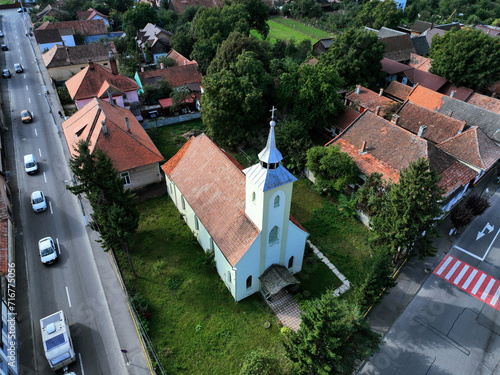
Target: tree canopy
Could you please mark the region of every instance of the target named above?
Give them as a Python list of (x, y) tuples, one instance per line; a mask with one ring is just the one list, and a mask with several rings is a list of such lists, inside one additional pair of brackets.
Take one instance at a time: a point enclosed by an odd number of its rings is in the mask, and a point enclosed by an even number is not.
[(157, 24), (158, 20), (158, 13), (152, 6), (147, 3), (137, 3), (135, 7), (131, 8), (124, 13), (123, 18), (123, 23), (124, 23), (127, 35), (129, 35), (133, 37), (137, 34), (138, 30), (143, 28), (149, 23)]
[(403, 11), (397, 7), (396, 1), (390, 0), (384, 0), (382, 1), (369, 1), (364, 4), (362, 10), (357, 14), (356, 19), (357, 24), (361, 27), (364, 26), (376, 29), (379, 29), (383, 27), (394, 28), (400, 24), (403, 16)]
[(478, 89), (485, 88), (500, 80), (500, 39), (488, 36), (480, 30), (468, 29), (457, 30), (452, 30), (446, 33), (442, 36), (434, 35), (430, 51), (430, 56), (432, 63), (430, 72), (448, 79), (454, 84), (458, 86), (462, 85), (474, 89)]
[(381, 63), (385, 49), (385, 45), (379, 41), (376, 33), (372, 32), (368, 32), (362, 29), (350, 29), (335, 38), (327, 51), (321, 55), (320, 60), (322, 63), (334, 67), (338, 74), (344, 81), (344, 87), (354, 87), (357, 83), (368, 87), (374, 87), (377, 82), (382, 78)]

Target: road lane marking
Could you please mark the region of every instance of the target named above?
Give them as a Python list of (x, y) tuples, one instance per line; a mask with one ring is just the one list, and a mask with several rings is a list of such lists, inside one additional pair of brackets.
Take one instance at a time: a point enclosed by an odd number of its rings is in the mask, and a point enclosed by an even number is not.
[(495, 281), (492, 277), (489, 282), (486, 288), (481, 296), (481, 299), (484, 300), (488, 295), (495, 282)]
[(42, 157), (41, 150), (39, 147), (39, 153), (40, 157)]
[(500, 297), (500, 285), (499, 288), (497, 288), (496, 292), (493, 297), (490, 303), (493, 306), (495, 306), (497, 302), (499, 297)]
[(438, 275), (442, 275), (441, 274), (452, 260), (453, 260), (452, 258), (448, 258), (441, 267), (437, 273)]
[(46, 174), (44, 171), (43, 174), (45, 183), (47, 183)]
[(70, 299), (68, 287), (65, 287), (68, 300), (69, 305), (70, 309), (72, 307)]
[(454, 245), (453, 247), (477, 259), (481, 261), (484, 261), (492, 247), (497, 238), (500, 233), (500, 228), (496, 233), (489, 245), (486, 251), (482, 257), (468, 251), (458, 246)]
[(26, 88), (28, 92), (29, 90), (28, 85), (26, 85)]
[(467, 289), (470, 283), (471, 283), (478, 271), (475, 269), (474, 269), (469, 277), (466, 281), (464, 285), (463, 284), (463, 289)]
[(476, 294), (478, 290), (481, 286), (484, 281), (485, 277), (486, 279), (486, 274), (482, 274), (479, 279), (472, 291), (472, 294)]
[(454, 279), (454, 284), (458, 284), (462, 278), (469, 268), (469, 265), (466, 265), (462, 270), (455, 280)]
[(80, 362), (81, 370), (82, 375), (84, 375), (85, 374), (83, 366), (83, 364), (82, 360), (81, 355), (82, 354), (78, 353)]
[(36, 128), (33, 130), (35, 131), (35, 135), (38, 136)]
[(29, 97), (28, 100), (30, 104), (31, 102), (31, 101)]
[(50, 211), (52, 215), (53, 213), (53, 209), (52, 208), (51, 201), (49, 201)]
[(58, 238), (56, 238), (56, 241), (59, 254), (60, 256), (61, 252)]
[(448, 273), (445, 278), (447, 280), (451, 279), (450, 278), (459, 266), (462, 263), (459, 261), (457, 261), (452, 268)]

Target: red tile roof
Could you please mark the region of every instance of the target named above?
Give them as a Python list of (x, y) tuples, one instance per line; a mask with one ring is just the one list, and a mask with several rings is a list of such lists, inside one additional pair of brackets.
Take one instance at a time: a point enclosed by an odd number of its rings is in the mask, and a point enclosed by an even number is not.
[(337, 128), (341, 130), (342, 131), (346, 129), (351, 123), (359, 117), (360, 113), (349, 107), (345, 107), (345, 111), (337, 118), (337, 122), (335, 126)]
[(93, 17), (97, 15), (103, 18), (104, 19), (110, 20), (109, 16), (107, 16), (92, 8), (90, 8), (86, 11), (77, 11), (77, 15), (78, 19), (83, 20), (89, 20), (93, 18)]
[(436, 91), (445, 85), (448, 81), (444, 78), (434, 74), (420, 70), (416, 69), (411, 69), (413, 70), (408, 70), (404, 72), (405, 75), (412, 84), (418, 84), (425, 87)]
[[(90, 142), (90, 149), (92, 153), (98, 147), (109, 156), (115, 168), (120, 172), (125, 171), (163, 161), (163, 157), (139, 122), (135, 118), (133, 114), (128, 110), (100, 99), (95, 98), (74, 114), (62, 124), (66, 141), (72, 155), (76, 154), (75, 147), (79, 140), (86, 140)], [(127, 129), (126, 119), (131, 129)], [(103, 128), (104, 122), (107, 132)]]
[(387, 58), (383, 58), (381, 61), (382, 67), (382, 71), (390, 75), (401, 73), (407, 70), (410, 70), (415, 69), (405, 64)]
[(438, 90), (437, 91), (448, 96), (452, 96), (456, 99), (463, 101), (467, 101), (467, 100), (474, 91), (472, 89), (462, 86), (457, 87), (452, 84), (451, 82), (448, 82), (444, 85)]
[(398, 125), (415, 134), (417, 134), (421, 125), (427, 126), (424, 138), (435, 143), (440, 143), (462, 132), (466, 125), (464, 121), (461, 121), (431, 110), (414, 103), (407, 101), (400, 109), (397, 113), (399, 116)]
[(410, 58), (410, 62), (408, 64), (409, 66), (423, 71), (428, 72), (431, 66), (431, 60), (429, 59), (414, 53), (412, 53)]
[(477, 93), (472, 93), (470, 97), (466, 100), (466, 102), (496, 113), (500, 114), (500, 99), (495, 98), (487, 96)]
[(179, 87), (189, 83), (202, 83), (202, 77), (198, 70), (198, 65), (196, 64), (180, 65), (163, 69), (159, 69), (137, 73), (142, 84), (153, 84), (159, 80), (166, 79), (172, 88)]
[(444, 95), (420, 85), (417, 85), (412, 91), (407, 99), (414, 103), (434, 111), (442, 107), (443, 101), (443, 97)]
[(108, 31), (105, 23), (103, 19), (98, 19), (94, 20), (82, 20), (70, 21), (58, 22), (46, 21), (35, 30), (56, 29), (63, 29), (70, 30), (69, 34), (73, 35), (77, 32), (84, 36), (103, 35), (107, 35)]
[(103, 85), (112, 85), (124, 93), (132, 91), (136, 91), (141, 87), (132, 79), (119, 74), (114, 75), (110, 69), (99, 64), (91, 63), (86, 67), (65, 82), (67, 88), (72, 99), (75, 100), (80, 100), (97, 97), (102, 90)]
[(406, 101), (409, 95), (412, 90), (412, 87), (401, 83), (395, 80), (394, 79), (384, 91), (384, 94), (391, 96), (402, 101)]
[(495, 164), (500, 158), (500, 147), (489, 138), (486, 135), (481, 129), (475, 126), (458, 135), (441, 144), (437, 147), (452, 155), (460, 160), (479, 169), (487, 170)]
[(259, 230), (245, 214), (245, 189), (246, 179), (241, 167), (237, 166), (232, 159), (204, 134), (197, 137), (192, 137), (179, 151), (175, 156), (162, 166), (165, 173), (176, 185), (188, 203), (231, 265), (235, 266), (259, 234)]
[(170, 58), (174, 59), (177, 65), (183, 65), (196, 64), (198, 63), (194, 60), (190, 60), (182, 55), (176, 51), (172, 49), (167, 55), (168, 58)]
[(346, 95), (346, 100), (359, 106), (369, 110), (375, 113), (378, 106), (381, 106), (379, 115), (383, 116), (390, 108), (396, 102), (390, 99), (364, 87), (360, 87), (360, 93), (356, 95), (356, 90), (352, 91)]

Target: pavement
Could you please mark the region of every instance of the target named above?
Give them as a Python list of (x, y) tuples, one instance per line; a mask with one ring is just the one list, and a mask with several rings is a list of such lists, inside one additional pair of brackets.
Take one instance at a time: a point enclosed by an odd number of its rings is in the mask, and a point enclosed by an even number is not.
[[(145, 348), (147, 344), (142, 339), (138, 332), (138, 328), (133, 317), (133, 313), (128, 301), (127, 293), (123, 286), (120, 273), (111, 254), (104, 252), (97, 241), (99, 235), (87, 226), (87, 231), (97, 267), (117, 337), (120, 347), (127, 352), (115, 354), (121, 356), (126, 364), (127, 374), (136, 375), (154, 374)], [(46, 92), (45, 96), (51, 111), (54, 123), (58, 130), (60, 140), (69, 160), (70, 154), (62, 130), (62, 124), (65, 119), (58, 115), (59, 111), (63, 112), (63, 108), (59, 100), (56, 89), (43, 62), (41, 51), (33, 37), (29, 37), (36, 59), (37, 65), (42, 77)], [(82, 209), (88, 217), (91, 210), (89, 203), (83, 198), (82, 203)]]
[[(452, 235), (449, 234), (453, 227), (449, 215), (438, 225), (439, 237), (435, 238), (433, 243), (437, 250), (436, 255), (432, 257), (427, 257), (423, 259), (416, 257), (410, 258), (400, 269), (396, 277), (397, 285), (393, 288), (389, 290), (387, 295), (382, 298), (381, 302), (372, 307), (366, 316), (372, 329), (376, 332), (384, 336), (405, 309), (408, 304), (418, 292), (424, 283), (441, 261), (454, 245), (460, 235), (467, 228), (462, 228), (456, 233)], [(468, 194), (478, 194), (491, 197), (500, 186), (497, 183), (497, 176), (496, 171), (492, 171), (489, 175), (485, 176)], [(465, 199), (458, 204), (463, 204)]]

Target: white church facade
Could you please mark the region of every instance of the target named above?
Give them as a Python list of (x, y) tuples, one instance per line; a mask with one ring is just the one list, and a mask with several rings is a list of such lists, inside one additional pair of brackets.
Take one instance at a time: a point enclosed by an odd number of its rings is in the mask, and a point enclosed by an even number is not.
[(190, 138), (174, 157), (162, 166), (165, 173), (168, 193), (191, 230), (204, 250), (214, 252), (217, 271), (236, 301), (238, 301), (259, 291), (266, 297), (273, 295), (286, 286), (297, 282), (293, 275), (301, 270), (306, 240), (308, 235), (304, 228), (290, 216), (290, 209), (293, 185), (296, 178), (281, 165), (282, 156), (276, 147), (274, 133), (275, 122), (271, 120), (271, 127), (266, 147), (259, 155), (259, 163), (245, 169), (232, 157), (221, 149), (205, 134)]

